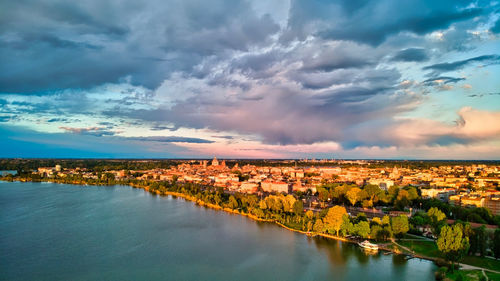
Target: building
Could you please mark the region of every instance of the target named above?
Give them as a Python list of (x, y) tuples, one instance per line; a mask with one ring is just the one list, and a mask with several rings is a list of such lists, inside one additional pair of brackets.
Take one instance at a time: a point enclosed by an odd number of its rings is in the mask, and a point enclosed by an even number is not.
[(258, 184), (256, 183), (246, 182), (242, 182), (240, 188), (239, 186), (239, 191), (245, 193), (256, 193), (258, 189)]
[(289, 184), (284, 182), (279, 182), (268, 180), (261, 182), (261, 186), (263, 191), (265, 192), (274, 193), (280, 193), (284, 192), (285, 193), (289, 193)]
[(431, 188), (429, 189), (421, 189), (422, 198), (426, 199), (431, 198), (436, 198), (442, 201), (448, 201), (450, 197), (451, 196), (456, 194), (456, 190), (451, 188), (444, 189), (437, 189)]
[(388, 190), (390, 187), (394, 185), (394, 181), (389, 179), (370, 179), (368, 182), (369, 184), (376, 185), (383, 190)]
[(491, 211), (493, 215), (500, 215), (500, 196), (491, 196), (485, 199), (485, 207), (487, 208)]
[(219, 166), (219, 162), (216, 157), (214, 157), (211, 164), (213, 166)]

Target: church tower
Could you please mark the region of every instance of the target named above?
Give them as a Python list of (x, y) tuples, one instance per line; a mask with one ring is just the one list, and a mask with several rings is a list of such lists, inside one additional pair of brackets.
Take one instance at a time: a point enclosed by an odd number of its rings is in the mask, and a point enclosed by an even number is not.
[(212, 161), (212, 164), (210, 165), (215, 166), (219, 166), (219, 163), (216, 157), (214, 157)]

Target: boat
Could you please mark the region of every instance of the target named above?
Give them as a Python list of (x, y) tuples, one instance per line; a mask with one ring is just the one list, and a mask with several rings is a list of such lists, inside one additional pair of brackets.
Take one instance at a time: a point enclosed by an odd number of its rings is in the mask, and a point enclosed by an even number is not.
[(357, 244), (359, 245), (359, 246), (366, 249), (374, 250), (378, 250), (378, 245), (371, 243), (367, 240), (364, 241)]

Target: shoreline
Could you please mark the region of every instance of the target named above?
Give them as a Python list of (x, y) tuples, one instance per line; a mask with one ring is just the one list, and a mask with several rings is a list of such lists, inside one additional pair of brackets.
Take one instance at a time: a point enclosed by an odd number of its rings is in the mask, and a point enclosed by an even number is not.
[[(306, 235), (309, 237), (314, 237), (319, 236), (327, 239), (331, 239), (343, 242), (357, 244), (358, 241), (325, 233), (309, 232), (289, 227), (273, 219), (262, 219), (252, 214), (240, 212), (240, 211), (222, 207), (214, 204), (204, 202), (193, 196), (178, 192), (170, 191), (158, 192), (160, 191), (151, 191), (148, 186), (142, 186), (136, 185), (129, 183), (131, 184), (118, 184), (116, 185), (128, 186), (134, 188), (141, 189), (151, 194), (162, 196), (171, 196), (174, 198), (179, 197), (184, 199), (184, 200), (192, 202), (199, 206), (201, 206), (215, 210), (225, 212), (231, 214), (244, 216), (255, 221), (262, 222), (272, 223), (287, 230)], [(387, 247), (383, 244), (379, 245), (379, 250), (380, 250), (394, 254), (409, 256), (412, 258), (417, 258), (435, 262), (441, 259), (435, 257), (429, 257), (423, 256), (413, 253), (404, 253), (397, 249)], [(40, 181), (41, 183), (46, 182), (58, 184), (80, 185), (89, 186), (108, 186), (106, 185), (79, 183), (60, 183), (49, 181)], [(20, 179), (13, 182), (34, 182), (26, 179)]]

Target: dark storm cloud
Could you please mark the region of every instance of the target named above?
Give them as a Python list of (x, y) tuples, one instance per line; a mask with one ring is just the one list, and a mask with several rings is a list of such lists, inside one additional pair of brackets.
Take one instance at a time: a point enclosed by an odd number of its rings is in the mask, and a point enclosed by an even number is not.
[(327, 46), (310, 54), (303, 59), (303, 65), (302, 70), (307, 71), (331, 71), (336, 69), (357, 68), (375, 64), (374, 58), (363, 52), (367, 49), (356, 44), (346, 43), (342, 43), (333, 47)]
[(427, 66), (422, 68), (424, 70), (432, 70), (436, 72), (446, 72), (453, 71), (461, 69), (470, 64), (476, 62), (482, 62), (488, 64), (495, 64), (500, 62), (500, 55), (482, 55), (484, 56), (479, 56), (471, 58), (464, 60), (457, 61), (449, 63), (440, 63)]
[(317, 72), (309, 73), (311, 72), (293, 71), (288, 74), (289, 78), (301, 84), (306, 89), (310, 89), (314, 90), (326, 88), (334, 85), (351, 84), (357, 85), (366, 84), (373, 88), (386, 87), (392, 87), (396, 81), (401, 77), (400, 73), (394, 69), (376, 69), (369, 68), (365, 69), (340, 69), (329, 72)]
[(93, 87), (106, 83), (118, 83), (127, 80), (134, 85), (139, 85), (154, 89), (174, 71), (193, 71), (193, 67), (207, 57), (232, 51), (244, 51), (253, 46), (258, 46), (267, 42), (270, 36), (278, 31), (279, 27), (268, 14), (258, 15), (247, 1), (215, 1), (207, 2), (194, 0), (188, 1), (171, 1), (167, 3), (163, 1), (142, 2), (130, 1), (106, 2), (90, 0), (81, 2), (51, 1), (3, 1), (0, 5), (0, 10), (5, 11), (0, 18), (0, 29), (3, 33), (0, 39), (0, 92), (19, 93), (41, 93), (72, 88), (86, 88)]
[(421, 48), (409, 48), (400, 51), (396, 53), (394, 57), (393, 56), (392, 61), (415, 62), (420, 62), (425, 61), (429, 59), (428, 55), (425, 49)]
[(342, 2), (317, 0), (311, 1), (298, 1), (292, 1), (290, 16), (286, 32), (281, 39), (285, 42), (297, 38), (303, 41), (312, 31), (324, 38), (340, 40), (350, 40), (374, 45), (378, 45), (385, 41), (388, 36), (407, 31), (421, 35), (432, 31), (449, 27), (452, 23), (469, 19), (484, 13), (482, 8), (467, 9), (471, 1), (423, 1), (417, 0), (404, 2), (406, 9), (401, 9), (401, 1), (357, 1), (349, 6)]
[[(314, 94), (310, 92), (306, 93), (300, 88), (288, 87), (274, 87), (271, 95), (263, 94), (261, 99), (256, 100), (228, 99), (221, 101), (215, 100), (214, 93), (218, 92), (219, 88), (214, 89), (206, 88), (204, 94), (194, 96), (184, 101), (180, 101), (170, 108), (161, 107), (149, 110), (135, 110), (120, 108), (104, 112), (111, 117), (122, 117), (131, 118), (153, 122), (166, 122), (189, 128), (205, 128), (218, 131), (236, 131), (240, 133), (260, 136), (262, 142), (270, 144), (285, 144), (312, 143), (321, 141), (342, 140), (348, 137), (343, 132), (348, 128), (366, 119), (373, 118), (388, 118), (397, 112), (404, 110), (401, 106), (412, 102), (416, 97), (403, 94), (394, 95), (395, 89), (399, 75), (386, 76), (385, 80), (393, 78), (386, 88), (376, 88), (369, 86), (377, 84), (369, 84), (365, 87), (357, 86), (345, 86), (338, 89), (326, 91)], [(252, 89), (258, 93), (267, 92), (267, 88), (256, 86)]]

